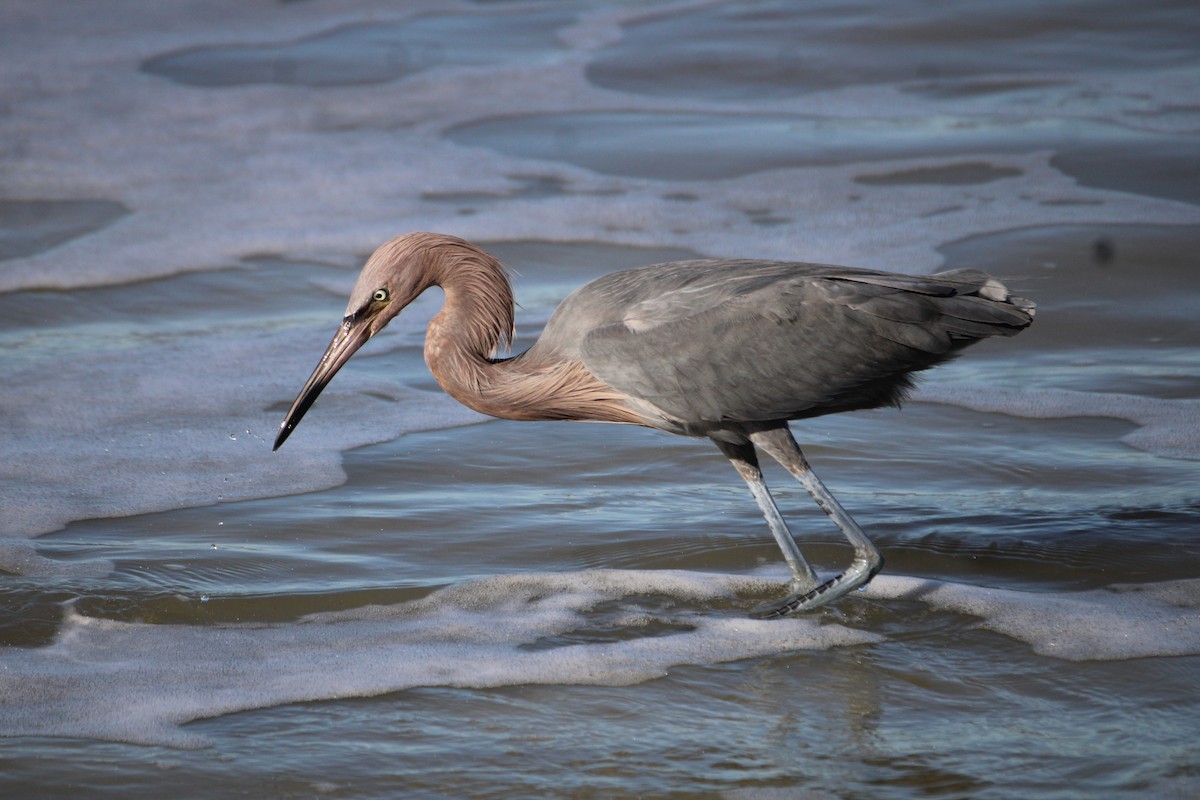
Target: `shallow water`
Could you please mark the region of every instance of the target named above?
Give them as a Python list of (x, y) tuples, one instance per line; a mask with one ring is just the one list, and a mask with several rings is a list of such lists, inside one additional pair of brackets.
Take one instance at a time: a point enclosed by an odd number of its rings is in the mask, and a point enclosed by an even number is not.
[[(10, 2), (0, 14), (0, 291), (0, 420), (0, 789), (5, 797), (182, 796), (907, 798), (912, 797), (1192, 797), (1200, 785), (1200, 262), (1199, 16), (1186, 3), (974, 6), (969, 14), (921, 3), (404, 3), (207, 3), (150, 8), (129, 0), (98, 21), (68, 4)], [(481, 242), (514, 269), (521, 349), (572, 287), (611, 269), (701, 255), (805, 259), (911, 271), (981, 266), (1039, 304), (1036, 324), (1013, 340), (987, 342), (929, 375), (907, 408), (817, 419), (793, 426), (816, 470), (883, 548), (888, 568), (866, 590), (814, 614), (766, 623), (747, 614), (783, 591), (780, 555), (737, 475), (709, 443), (617, 426), (488, 421), (443, 396), (422, 363), (422, 334), (441, 297), (425, 296), (343, 370), (280, 453), (269, 449), (280, 419), (333, 332), (362, 256), (395, 233), (439, 229)], [(778, 468), (767, 474), (806, 551), (823, 571), (844, 565), (848, 548), (799, 488)]]

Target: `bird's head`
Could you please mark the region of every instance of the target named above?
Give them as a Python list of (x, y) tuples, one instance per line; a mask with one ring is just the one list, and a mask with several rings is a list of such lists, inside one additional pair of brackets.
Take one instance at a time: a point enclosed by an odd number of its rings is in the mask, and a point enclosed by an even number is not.
[(278, 450), (322, 391), (354, 353), (433, 283), (432, 276), (426, 262), (427, 243), (421, 234), (410, 234), (396, 238), (382, 246), (369, 258), (352, 289), (344, 317), (332, 340), (283, 420), (273, 448)]

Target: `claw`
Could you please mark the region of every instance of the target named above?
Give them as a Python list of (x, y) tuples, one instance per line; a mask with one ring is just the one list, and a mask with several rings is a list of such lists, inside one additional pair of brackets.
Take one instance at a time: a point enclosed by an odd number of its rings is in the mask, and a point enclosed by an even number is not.
[(873, 562), (855, 561), (847, 571), (832, 578), (809, 590), (790, 595), (780, 604), (761, 611), (753, 612), (752, 617), (760, 619), (778, 619), (796, 612), (813, 610), (829, 603), (867, 584), (884, 567), (881, 556)]

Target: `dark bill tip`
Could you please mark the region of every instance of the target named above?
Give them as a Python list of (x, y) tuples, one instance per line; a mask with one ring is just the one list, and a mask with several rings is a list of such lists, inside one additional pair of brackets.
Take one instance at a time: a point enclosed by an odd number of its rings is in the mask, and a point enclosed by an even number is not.
[(280, 430), (274, 442), (272, 449), (273, 452), (277, 451), (290, 435), (290, 434), (295, 427), (295, 423), (289, 425), (285, 422), (281, 424)]
[(313, 372), (293, 403), (282, 422), (272, 449), (276, 452), (287, 439), (320, 394), (350, 357), (371, 337), (366, 321), (352, 321), (348, 319), (338, 330)]

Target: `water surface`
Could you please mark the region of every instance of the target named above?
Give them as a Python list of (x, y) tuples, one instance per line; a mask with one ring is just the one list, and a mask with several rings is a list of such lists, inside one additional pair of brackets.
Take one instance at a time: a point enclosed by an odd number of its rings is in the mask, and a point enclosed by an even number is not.
[[(216, 796), (1002, 798), (1191, 797), (1200, 775), (1200, 325), (1197, 16), (1185, 3), (1063, 5), (988, 3), (962, 11), (921, 3), (569, 3), (247, 4), (209, 0), (189, 10), (116, 3), (102, 23), (55, 4), (16, 2), (0, 13), (3, 196), (0, 200), (0, 420), (0, 787), (5, 797)], [(611, 269), (699, 256), (786, 258), (915, 271), (972, 266), (990, 270), (1040, 306), (1035, 324), (1015, 339), (987, 342), (929, 375), (907, 408), (808, 420), (794, 429), (818, 473), (880, 544), (888, 569), (867, 590), (811, 615), (764, 623), (747, 614), (784, 591), (781, 558), (743, 484), (711, 444), (623, 426), (488, 421), (442, 395), (422, 363), (423, 328), (442, 300), (431, 291), (354, 358), (278, 454), (269, 449), (280, 419), (338, 324), (357, 266), (394, 234), (426, 228), (477, 240), (511, 266), (519, 300), (517, 348), (527, 347), (569, 290)], [(835, 530), (782, 469), (767, 475), (811, 559), (830, 572), (850, 556)]]

